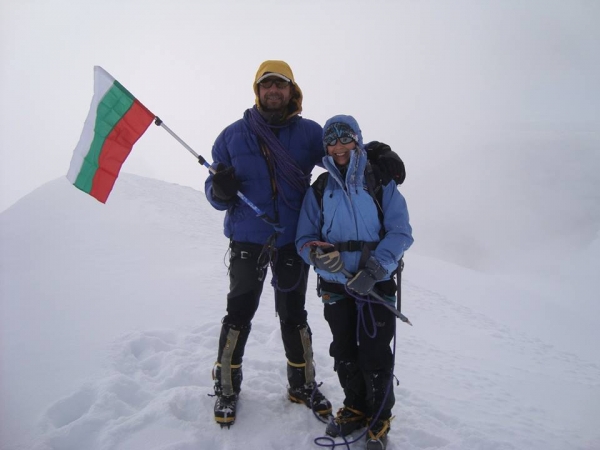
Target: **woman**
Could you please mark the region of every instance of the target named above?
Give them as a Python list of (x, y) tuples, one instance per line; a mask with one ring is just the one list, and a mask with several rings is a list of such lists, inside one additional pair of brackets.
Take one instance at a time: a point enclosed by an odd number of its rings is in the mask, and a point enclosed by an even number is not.
[(371, 293), (393, 305), (396, 286), (393, 276), (404, 253), (411, 246), (413, 239), (406, 203), (393, 181), (379, 187), (382, 191), (378, 197), (374, 192), (379, 186), (373, 186), (368, 165), (360, 128), (352, 116), (337, 115), (327, 121), (323, 133), (323, 141), (326, 152), (322, 162), (329, 173), (321, 193), (314, 183), (305, 196), (296, 235), (296, 245), (299, 253), (306, 262), (314, 266), (320, 278), (319, 293), (324, 303), (324, 315), (334, 336), (329, 350), (345, 396), (344, 405), (327, 425), (326, 433), (332, 436), (345, 436), (368, 424), (367, 449), (385, 449), (395, 400), (392, 385), (394, 358), (390, 345), (395, 332), (396, 316), (387, 306), (372, 301)]

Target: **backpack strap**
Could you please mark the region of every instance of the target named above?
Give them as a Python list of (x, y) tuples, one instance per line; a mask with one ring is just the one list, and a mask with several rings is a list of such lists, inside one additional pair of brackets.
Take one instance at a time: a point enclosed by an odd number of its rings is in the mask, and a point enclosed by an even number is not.
[(329, 172), (325, 172), (320, 174), (318, 178), (313, 182), (311, 186), (313, 190), (317, 202), (322, 210), (323, 206), (322, 201), (324, 190), (328, 180)]
[(381, 224), (380, 235), (381, 240), (385, 234), (383, 206), (383, 194), (382, 181), (379, 176), (376, 175), (372, 165), (368, 160), (365, 169), (365, 180), (368, 191), (375, 203), (378, 211), (378, 217)]
[(370, 242), (366, 241), (350, 240), (351, 241), (339, 242), (334, 245), (334, 249), (340, 251), (351, 252), (362, 251), (365, 246), (370, 250), (374, 250), (380, 242)]
[(325, 172), (320, 174), (318, 178), (313, 182), (311, 186), (313, 190), (314, 195), (320, 210), (320, 226), (319, 230), (321, 230), (323, 226), (324, 222), (323, 213), (323, 198), (325, 187), (326, 187), (329, 175), (329, 172)]
[[(323, 200), (324, 190), (328, 180), (329, 172), (325, 172), (320, 174), (318, 178), (313, 182), (311, 186), (320, 211), (320, 224), (319, 231), (322, 230), (324, 222), (323, 213)], [(318, 297), (322, 297), (323, 293), (322, 294), (321, 286), (322, 280), (320, 275), (317, 275), (317, 279), (316, 288)]]

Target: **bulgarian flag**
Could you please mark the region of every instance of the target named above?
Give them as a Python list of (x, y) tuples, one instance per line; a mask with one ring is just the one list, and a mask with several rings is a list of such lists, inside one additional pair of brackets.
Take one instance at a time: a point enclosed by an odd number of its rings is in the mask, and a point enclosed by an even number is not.
[(137, 141), (147, 129), (156, 116), (143, 105), (125, 88), (100, 66), (94, 66), (94, 97), (80, 139), (74, 151), (67, 176), (68, 180), (81, 190), (89, 194), (101, 202), (105, 204), (123, 164)]

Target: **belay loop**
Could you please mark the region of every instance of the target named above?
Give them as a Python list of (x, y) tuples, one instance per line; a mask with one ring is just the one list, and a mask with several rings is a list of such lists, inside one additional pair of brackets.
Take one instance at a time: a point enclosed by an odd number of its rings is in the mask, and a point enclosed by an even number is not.
[(273, 233), (267, 240), (263, 246), (257, 260), (257, 267), (260, 269), (266, 269), (274, 259), (276, 259), (277, 248), (275, 246), (278, 235), (278, 233)]
[[(296, 290), (305, 274), (305, 265), (301, 263), (297, 278), (291, 287), (281, 287), (278, 282), (277, 272), (275, 267), (279, 260), (280, 254), (279, 250), (276, 246), (277, 238), (279, 234), (276, 232), (269, 237), (263, 246), (257, 260), (257, 269), (262, 276), (266, 276), (267, 267), (271, 267), (273, 276), (271, 284), (277, 290), (281, 292), (290, 292)], [(288, 265), (298, 264), (300, 260), (290, 259), (290, 264)]]

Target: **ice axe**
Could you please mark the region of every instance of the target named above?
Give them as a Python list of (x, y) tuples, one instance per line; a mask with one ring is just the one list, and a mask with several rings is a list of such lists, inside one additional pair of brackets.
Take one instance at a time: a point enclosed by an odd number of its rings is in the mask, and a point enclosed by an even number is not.
[[(381, 305), (387, 308), (397, 316), (400, 320), (409, 325), (413, 326), (409, 319), (404, 315), (396, 308), (391, 305), (381, 296), (377, 292), (372, 291), (367, 295), (371, 297), (373, 302)], [(319, 254), (324, 254), (323, 248), (334, 247), (332, 244), (326, 242), (318, 241), (313, 241), (305, 245), (315, 248), (315, 251)], [(343, 274), (348, 280), (354, 277), (354, 275), (343, 267), (342, 264), (342, 269), (338, 271)], [(400, 286), (397, 287), (400, 289)]]

